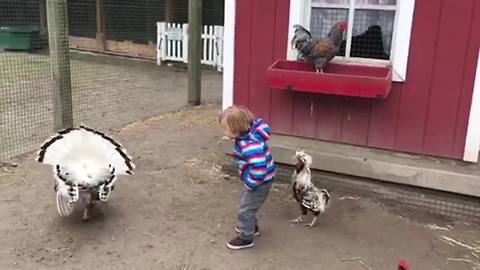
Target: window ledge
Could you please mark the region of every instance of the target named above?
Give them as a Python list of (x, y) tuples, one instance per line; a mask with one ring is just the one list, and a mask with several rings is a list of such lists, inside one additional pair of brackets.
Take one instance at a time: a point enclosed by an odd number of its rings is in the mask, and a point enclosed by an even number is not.
[(377, 67), (388, 68), (392, 68), (392, 72), (392, 81), (395, 82), (405, 82), (405, 78), (399, 75), (399, 74), (395, 69), (395, 67), (392, 67), (392, 61), (388, 60), (375, 59), (361, 58), (346, 58), (341, 56), (337, 56), (329, 63), (344, 65), (353, 65), (357, 66), (358, 65), (370, 67)]
[(317, 73), (312, 65), (309, 65), (302, 61), (291, 61), (279, 59), (270, 66), (267, 70), (267, 84), (270, 88), (275, 89), (314, 93), (358, 97), (365, 98), (386, 99), (390, 92), (392, 84), (392, 67), (376, 67), (361, 65), (329, 63), (325, 68), (323, 73)]

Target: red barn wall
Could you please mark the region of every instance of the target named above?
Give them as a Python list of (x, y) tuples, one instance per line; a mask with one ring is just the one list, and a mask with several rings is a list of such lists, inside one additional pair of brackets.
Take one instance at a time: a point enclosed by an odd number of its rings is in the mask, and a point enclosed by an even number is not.
[(480, 40), (480, 0), (451, 0), (435, 1), (417, 0), (415, 7), (407, 75), (407, 81), (403, 83), (395, 83), (388, 100), (375, 100), (274, 90), (269, 89), (266, 84), (266, 68), (278, 58), (286, 59), (289, 13), (289, 0), (236, 0), (234, 104), (247, 105), (257, 116), (266, 118), (270, 123), (274, 133), (286, 134), (357, 145), (445, 157), (461, 159), (463, 154)]

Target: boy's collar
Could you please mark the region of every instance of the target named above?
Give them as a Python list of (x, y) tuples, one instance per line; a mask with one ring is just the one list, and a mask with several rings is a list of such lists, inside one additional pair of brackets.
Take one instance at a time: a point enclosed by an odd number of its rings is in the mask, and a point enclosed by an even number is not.
[(250, 124), (250, 128), (247, 131), (240, 135), (237, 139), (238, 140), (250, 139), (250, 133), (255, 123), (257, 123), (258, 119), (253, 120)]
[(241, 140), (249, 138), (249, 134), (251, 130), (250, 128), (249, 130), (244, 133), (240, 135), (238, 139)]

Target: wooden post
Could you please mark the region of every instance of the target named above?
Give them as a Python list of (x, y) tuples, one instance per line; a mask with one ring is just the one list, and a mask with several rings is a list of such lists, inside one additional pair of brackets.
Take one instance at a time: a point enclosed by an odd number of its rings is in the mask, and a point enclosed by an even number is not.
[(47, 10), (48, 30), (49, 42), (50, 58), (52, 77), (53, 102), (54, 110), (54, 130), (56, 131), (60, 129), (73, 127), (73, 119), (72, 100), (69, 45), (67, 6), (67, 0), (47, 0)]
[(150, 33), (154, 33), (155, 32), (154, 28), (156, 27), (155, 22), (155, 17), (158, 16), (157, 11), (156, 13), (154, 9), (156, 0), (145, 0), (145, 8), (146, 6), (145, 12), (145, 16), (146, 32), (149, 33), (148, 35), (146, 35), (148, 38), (147, 42), (149, 47), (150, 47), (155, 50), (155, 44), (151, 37)]
[(165, 22), (168, 23), (173, 22), (174, 20), (174, 5), (173, 0), (165, 0)]
[(105, 13), (104, 0), (96, 0), (96, 26), (97, 24), (96, 42), (97, 50), (103, 53), (106, 49), (106, 18)]
[(201, 41), (202, 23), (202, 0), (189, 0), (188, 25), (188, 98), (188, 103), (191, 105), (199, 105), (201, 100), (201, 63), (202, 45)]
[(42, 46), (46, 44), (47, 36), (47, 21), (46, 0), (40, 0), (39, 3), (39, 11), (40, 29), (40, 33), (42, 41)]

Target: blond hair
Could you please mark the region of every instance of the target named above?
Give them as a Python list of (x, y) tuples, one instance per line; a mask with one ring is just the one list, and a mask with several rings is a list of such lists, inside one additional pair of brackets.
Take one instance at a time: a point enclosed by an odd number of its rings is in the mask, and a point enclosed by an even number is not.
[(219, 124), (224, 118), (226, 123), (231, 131), (239, 135), (247, 132), (250, 128), (251, 123), (255, 120), (253, 113), (244, 106), (233, 106), (229, 107), (219, 114), (218, 119)]

